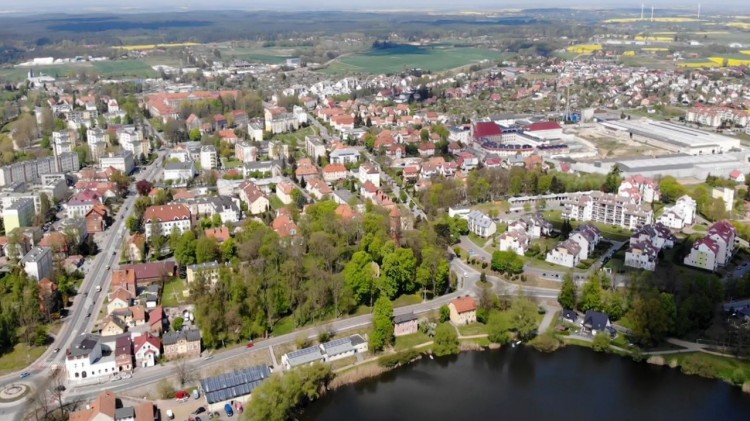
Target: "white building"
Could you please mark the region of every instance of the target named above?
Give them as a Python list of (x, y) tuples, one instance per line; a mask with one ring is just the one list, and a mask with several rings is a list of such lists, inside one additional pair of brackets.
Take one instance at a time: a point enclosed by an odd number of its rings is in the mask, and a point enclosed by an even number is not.
[(571, 239), (569, 239), (560, 243), (554, 248), (547, 253), (545, 260), (550, 263), (566, 267), (573, 268), (577, 266), (580, 262), (581, 245)]
[(136, 157), (140, 157), (141, 155), (148, 156), (150, 153), (150, 142), (144, 138), (143, 133), (139, 130), (132, 127), (126, 127), (117, 131), (118, 140), (123, 149), (132, 153)]
[(644, 241), (636, 243), (631, 243), (627, 251), (626, 251), (624, 264), (629, 267), (645, 269), (645, 270), (654, 271), (657, 263), (659, 250), (648, 241)]
[(76, 337), (70, 348), (66, 351), (65, 366), (69, 381), (80, 381), (88, 379), (93, 379), (101, 377), (109, 377), (117, 372), (117, 366), (114, 354), (104, 357), (103, 353), (101, 337), (97, 335), (85, 334)]
[(501, 251), (512, 251), (521, 256), (523, 256), (528, 249), (529, 243), (529, 238), (524, 231), (509, 231), (500, 235), (498, 239), (498, 249)]
[(722, 220), (715, 223), (710, 227), (706, 236), (701, 239), (695, 241), (691, 250), (684, 260), (684, 264), (713, 271), (719, 267), (729, 263), (737, 246), (737, 231), (730, 221), (726, 220)]
[(171, 181), (173, 186), (185, 186), (195, 177), (195, 168), (192, 161), (185, 162), (169, 162), (164, 165), (163, 174), (163, 180), (166, 182)]
[(326, 157), (326, 151), (325, 146), (320, 138), (313, 136), (305, 136), (305, 143), (307, 155), (314, 161), (321, 157)]
[(563, 213), (563, 217), (571, 220), (590, 221), (619, 226), (624, 228), (633, 230), (639, 227), (653, 222), (653, 211), (645, 206), (638, 204), (627, 197), (595, 191), (588, 194), (584, 194), (565, 202), (565, 209)]
[(523, 232), (531, 239), (537, 239), (543, 236), (550, 236), (552, 229), (552, 224), (547, 221), (545, 221), (541, 215), (536, 214), (522, 217), (517, 220), (510, 223), (507, 230), (510, 232)]
[(624, 179), (621, 183), (618, 189), (618, 195), (630, 198), (635, 203), (652, 203), (660, 199), (660, 192), (658, 183), (652, 179), (638, 175)]
[(258, 148), (246, 142), (237, 142), (235, 145), (235, 155), (236, 159), (242, 162), (253, 162), (257, 160), (258, 154)]
[(55, 131), (52, 133), (53, 137), (53, 146), (57, 155), (68, 152), (73, 152), (75, 145), (75, 137), (69, 132), (71, 131)]
[(239, 199), (246, 204), (248, 211), (251, 215), (258, 215), (270, 209), (270, 202), (263, 192), (257, 187), (257, 185), (250, 181), (246, 181), (239, 185)]
[(101, 156), (99, 159), (99, 164), (102, 169), (105, 169), (111, 167), (122, 172), (127, 175), (131, 173), (135, 166), (135, 162), (133, 153), (129, 151), (123, 151), (115, 154), (111, 153), (105, 156)]
[(719, 198), (723, 200), (725, 204), (725, 209), (727, 212), (731, 212), (733, 208), (735, 191), (733, 188), (720, 187), (712, 188), (712, 198)]
[(335, 164), (341, 164), (354, 163), (358, 162), (360, 158), (360, 154), (358, 150), (354, 148), (348, 147), (346, 148), (341, 148), (333, 150), (330, 154), (330, 163)]
[(473, 211), (466, 215), (470, 231), (479, 236), (485, 238), (492, 236), (496, 231), (497, 228), (495, 222), (490, 217), (479, 211)]
[(675, 206), (665, 208), (662, 214), (658, 219), (658, 222), (672, 229), (680, 230), (694, 223), (697, 206), (696, 201), (689, 196), (685, 195), (676, 200)]
[(21, 259), (21, 264), (23, 264), (24, 270), (28, 275), (30, 277), (38, 281), (44, 278), (52, 275), (53, 265), (52, 253), (51, 249), (44, 247), (34, 247)]
[(218, 164), (218, 158), (216, 150), (213, 145), (205, 145), (201, 147), (200, 154), (200, 164), (202, 170), (209, 170), (217, 168)]
[(368, 180), (374, 185), (379, 188), (380, 186), (380, 173), (378, 169), (373, 165), (369, 163), (365, 163), (360, 165), (358, 173), (358, 178), (361, 184), (365, 184)]
[(175, 205), (151, 206), (144, 213), (143, 220), (145, 231), (146, 239), (150, 239), (151, 235), (157, 230), (156, 234), (164, 236), (169, 236), (175, 228), (182, 234), (191, 229), (191, 215), (188, 207), (180, 204)]
[(689, 254), (684, 258), (683, 263), (686, 265), (712, 271), (716, 270), (718, 266), (717, 261), (717, 257), (721, 251), (716, 241), (709, 237), (704, 237), (694, 242)]

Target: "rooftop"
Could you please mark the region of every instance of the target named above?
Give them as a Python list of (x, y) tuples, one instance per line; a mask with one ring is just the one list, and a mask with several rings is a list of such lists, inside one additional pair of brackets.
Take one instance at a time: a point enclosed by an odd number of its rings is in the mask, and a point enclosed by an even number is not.
[(200, 382), (208, 403), (211, 404), (232, 399), (249, 394), (271, 375), (269, 367), (265, 365), (257, 365), (259, 366), (247, 367), (217, 376), (204, 379)]

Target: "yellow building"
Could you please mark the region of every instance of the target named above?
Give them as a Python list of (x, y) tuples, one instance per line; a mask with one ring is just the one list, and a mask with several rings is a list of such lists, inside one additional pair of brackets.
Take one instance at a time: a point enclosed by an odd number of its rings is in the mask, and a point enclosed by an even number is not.
[(5, 232), (9, 233), (17, 228), (31, 226), (34, 220), (35, 212), (34, 201), (29, 198), (21, 198), (5, 208), (3, 212), (3, 217)]

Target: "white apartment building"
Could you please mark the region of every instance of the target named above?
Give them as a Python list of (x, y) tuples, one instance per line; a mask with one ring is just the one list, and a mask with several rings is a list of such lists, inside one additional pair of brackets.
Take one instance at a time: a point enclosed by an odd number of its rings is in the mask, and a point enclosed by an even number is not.
[(143, 134), (140, 130), (130, 127), (126, 128), (122, 128), (117, 131), (118, 140), (123, 149), (132, 153), (136, 157), (140, 157), (141, 155), (148, 156), (150, 153), (150, 142), (144, 138)]
[(483, 238), (491, 237), (495, 233), (497, 228), (495, 222), (490, 217), (479, 211), (473, 211), (466, 215), (467, 221), (468, 219), (469, 230), (475, 234)]
[(695, 220), (697, 206), (696, 201), (689, 196), (685, 195), (676, 200), (675, 205), (664, 209), (662, 215), (658, 218), (658, 222), (672, 229), (680, 230), (687, 226), (692, 225)]
[(554, 248), (547, 253), (545, 260), (550, 263), (566, 267), (573, 268), (577, 266), (580, 262), (580, 258), (581, 246), (576, 242), (571, 239), (569, 239), (560, 243)]
[(522, 257), (528, 249), (530, 241), (525, 231), (509, 231), (500, 235), (498, 239), (498, 249), (501, 251), (512, 251)]
[(369, 163), (365, 163), (359, 166), (358, 177), (360, 183), (364, 185), (368, 180), (374, 185), (379, 188), (380, 186), (380, 173), (378, 169), (373, 165)]
[(194, 178), (196, 170), (192, 161), (188, 161), (186, 162), (170, 162), (165, 164), (163, 170), (163, 180), (166, 182), (171, 181), (173, 186), (186, 186), (190, 180)]
[(218, 167), (218, 156), (215, 147), (212, 145), (205, 145), (201, 147), (200, 154), (200, 161), (201, 169), (205, 170), (209, 170), (214, 169)]
[(237, 142), (235, 145), (235, 155), (238, 160), (242, 162), (253, 162), (257, 160), (258, 154), (258, 148), (246, 142)]
[(618, 195), (625, 197), (630, 198), (632, 203), (652, 203), (660, 199), (660, 192), (658, 183), (652, 179), (638, 175), (626, 178), (622, 181), (618, 189)]
[(565, 209), (563, 213), (563, 217), (571, 220), (590, 221), (618, 226), (633, 230), (639, 227), (653, 222), (653, 211), (644, 206), (634, 203), (626, 197), (596, 191), (589, 194), (585, 194), (565, 202)]
[(99, 164), (102, 169), (105, 169), (111, 167), (122, 172), (127, 175), (131, 173), (135, 166), (135, 162), (133, 153), (129, 151), (122, 151), (115, 154), (111, 153), (99, 158)]
[(52, 133), (53, 137), (53, 146), (57, 155), (68, 152), (73, 152), (75, 145), (75, 137), (70, 133), (72, 132), (65, 130), (67, 131), (55, 131)]
[(34, 247), (22, 258), (21, 263), (28, 276), (38, 281), (44, 278), (52, 275), (53, 265), (52, 250), (45, 247)]
[(154, 229), (158, 230), (158, 234), (164, 236), (169, 236), (175, 228), (181, 233), (183, 233), (191, 229), (191, 216), (189, 207), (179, 204), (174, 205), (152, 206), (146, 209), (143, 217), (146, 239), (150, 239)]

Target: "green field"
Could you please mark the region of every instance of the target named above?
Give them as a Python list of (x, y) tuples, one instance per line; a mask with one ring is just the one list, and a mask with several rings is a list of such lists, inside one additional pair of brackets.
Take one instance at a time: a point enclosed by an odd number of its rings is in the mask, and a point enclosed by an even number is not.
[(150, 66), (143, 61), (139, 60), (119, 60), (117, 61), (111, 61), (80, 63), (71, 63), (47, 66), (19, 67), (0, 69), (0, 80), (6, 80), (15, 82), (24, 80), (29, 70), (33, 70), (36, 75), (43, 74), (57, 78), (64, 78), (70, 76), (79, 71), (83, 70), (89, 73), (96, 73), (105, 78), (116, 77), (154, 77), (159, 75)]
[(401, 45), (382, 49), (372, 49), (367, 52), (344, 57), (333, 63), (324, 70), (325, 73), (336, 74), (356, 72), (377, 74), (384, 73), (394, 73), (413, 68), (432, 71), (442, 71), (478, 62), (485, 59), (496, 60), (500, 58), (500, 53), (493, 50), (468, 47), (458, 47), (447, 45), (440, 45), (423, 47), (408, 45)]
[(289, 48), (251, 48), (237, 47), (239, 48), (223, 49), (221, 51), (222, 57), (227, 58), (233, 58), (240, 59), (252, 62), (259, 62), (269, 64), (284, 64), (287, 58), (295, 57), (295, 49)]

